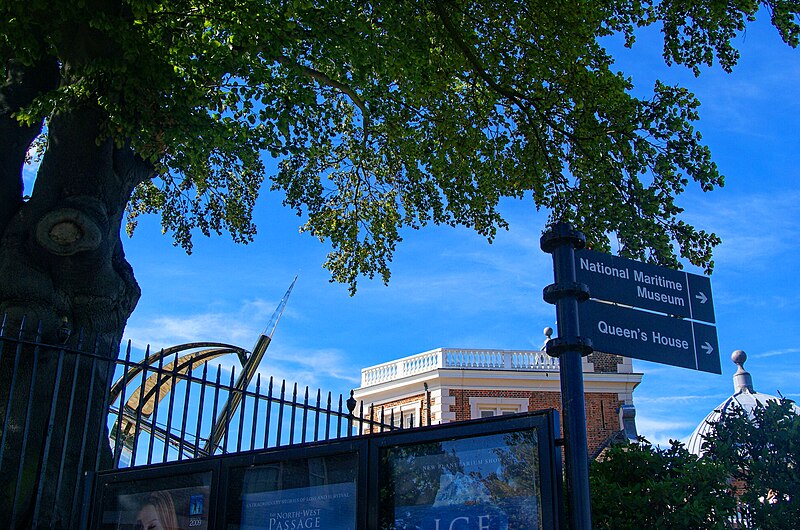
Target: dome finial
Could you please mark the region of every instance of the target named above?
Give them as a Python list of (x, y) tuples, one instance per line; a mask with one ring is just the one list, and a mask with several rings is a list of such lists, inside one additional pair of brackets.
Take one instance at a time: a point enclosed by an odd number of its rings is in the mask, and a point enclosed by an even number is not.
[(546, 348), (547, 344), (551, 339), (553, 333), (553, 329), (550, 327), (545, 327), (543, 331), (546, 338), (545, 339), (540, 349), (540, 351), (542, 351), (546, 352)]
[(746, 353), (742, 350), (737, 350), (732, 353), (731, 358), (732, 362), (737, 365), (738, 368), (733, 377), (735, 393), (739, 393), (745, 391), (749, 393), (754, 393), (754, 391), (751, 374), (745, 370), (743, 366), (747, 359)]

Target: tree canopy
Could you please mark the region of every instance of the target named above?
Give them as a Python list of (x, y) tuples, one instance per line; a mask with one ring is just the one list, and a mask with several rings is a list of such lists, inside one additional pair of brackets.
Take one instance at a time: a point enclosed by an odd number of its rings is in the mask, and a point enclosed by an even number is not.
[[(389, 277), (388, 265), (403, 228), (435, 223), (470, 226), (489, 239), (506, 224), (497, 208), (500, 198), (531, 196), (536, 207), (550, 210), (554, 219), (571, 221), (588, 235), (591, 246), (607, 251), (614, 239), (622, 255), (678, 267), (678, 255), (710, 272), (717, 236), (684, 223), (675, 198), (694, 180), (703, 191), (723, 185), (723, 179), (694, 126), (699, 102), (685, 88), (656, 83), (649, 99), (633, 97), (631, 79), (615, 69), (606, 38), (619, 35), (632, 47), (638, 27), (659, 25), (664, 35), (664, 59), (696, 70), (715, 61), (728, 71), (739, 58), (732, 41), (762, 7), (789, 46), (798, 45), (797, 1), (775, 0), (726, 3), (678, 0), (574, 2), (423, 1), (403, 0), (357, 3), (341, 0), (216, 0), (84, 0), (37, 0), (3, 3), (0, 45), (5, 80), (4, 107), (19, 124), (36, 128), (86, 105), (98, 112), (98, 142), (108, 138), (145, 160), (151, 175), (138, 181), (127, 205), (130, 231), (142, 213), (160, 213), (164, 230), (189, 251), (193, 232), (229, 232), (236, 241), (250, 241), (256, 229), (250, 217), (265, 174), (264, 155), (279, 159), (278, 174), (268, 175), (272, 188), (285, 192), (285, 203), (307, 218), (302, 228), (333, 246), (326, 265), (337, 280), (354, 284), (360, 275)], [(22, 205), (18, 186), (2, 195), (3, 209)], [(58, 71), (39, 84), (30, 81), (49, 69)]]
[(723, 415), (716, 426), (706, 438), (703, 447), (707, 458), (728, 469), (736, 487), (739, 504), (739, 520), (741, 528), (766, 529), (789, 528), (796, 525), (800, 517), (800, 411), (792, 400), (782, 399), (757, 405), (749, 415), (739, 408)]
[(794, 528), (800, 518), (800, 472), (800, 415), (792, 400), (782, 399), (756, 405), (749, 414), (738, 408), (726, 412), (712, 427), (703, 444), (703, 456), (699, 457), (689, 452), (681, 442), (671, 441), (668, 448), (655, 447), (642, 438), (636, 443), (613, 446), (590, 467), (593, 520), (596, 527), (619, 530), (644, 528), (707, 529), (717, 528), (768, 529)]

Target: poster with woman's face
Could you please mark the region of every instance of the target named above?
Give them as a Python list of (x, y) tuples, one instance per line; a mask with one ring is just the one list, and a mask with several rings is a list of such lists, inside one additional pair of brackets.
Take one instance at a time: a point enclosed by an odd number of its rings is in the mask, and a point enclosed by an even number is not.
[(209, 501), (211, 482), (211, 471), (181, 476), (168, 477), (162, 480), (134, 481), (106, 484), (103, 493), (103, 505), (99, 529), (106, 530), (207, 530), (209, 517)]

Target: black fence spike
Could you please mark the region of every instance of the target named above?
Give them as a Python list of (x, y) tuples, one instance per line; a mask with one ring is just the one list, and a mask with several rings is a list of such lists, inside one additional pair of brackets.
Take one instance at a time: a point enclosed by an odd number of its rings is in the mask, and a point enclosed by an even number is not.
[(187, 423), (191, 389), (191, 382), (193, 370), (193, 364), (194, 360), (192, 357), (189, 361), (184, 381), (186, 386), (184, 394), (183, 411), (181, 425), (180, 437), (178, 443), (178, 460), (183, 460), (183, 455), (185, 443)]
[[(138, 447), (138, 440), (140, 432), (142, 419), (142, 410), (144, 406), (146, 379), (147, 381), (147, 368), (148, 366), (145, 360), (142, 360), (140, 364), (141, 368), (141, 383), (139, 387), (139, 402), (136, 410), (133, 447), (131, 451), (131, 465), (135, 465)], [(124, 411), (123, 406), (120, 406), (120, 410), (119, 419), (123, 416)], [(127, 372), (129, 367), (126, 363), (123, 369)], [(149, 345), (147, 350), (149, 353)], [(145, 359), (148, 358), (146, 354)]]
[(271, 375), (268, 383), (267, 406), (265, 423), (264, 442), (263, 447), (266, 448), (269, 446), (268, 440), (270, 431), (271, 423), (271, 413), (273, 398), (273, 378)]
[(326, 417), (325, 428), (325, 439), (330, 439), (331, 410), (332, 402), (332, 395), (330, 390), (327, 395)]
[(280, 397), (278, 402), (279, 406), (278, 411), (278, 418), (276, 432), (276, 447), (281, 446), (281, 438), (283, 422), (283, 414), (284, 406), (285, 388), (286, 382), (285, 379), (282, 382), (280, 393)]
[(164, 439), (163, 457), (162, 461), (168, 461), (169, 451), (172, 435), (172, 423), (175, 399), (175, 390), (177, 378), (178, 362), (178, 353), (177, 350), (174, 354), (174, 358), (168, 379), (170, 380), (169, 394), (169, 398)]
[(319, 441), (319, 421), (322, 414), (321, 407), (321, 389), (318, 388), (316, 398), (316, 408), (314, 428), (314, 441)]
[(199, 452), (202, 428), (205, 399), (205, 391), (207, 384), (207, 372), (208, 362), (203, 363), (203, 370), (201, 378), (200, 388), (199, 407), (195, 432), (195, 441), (193, 450), (193, 454), (195, 458), (199, 457), (198, 450)]
[(308, 410), (309, 410), (308, 406), (309, 390), (308, 386), (306, 386), (303, 404), (302, 424), (301, 433), (301, 443), (305, 443), (306, 439), (307, 425)]
[(254, 403), (253, 412), (251, 422), (251, 430), (250, 445), (249, 449), (251, 450), (255, 449), (255, 442), (257, 427), (258, 414), (259, 408), (259, 404), (261, 400), (261, 375), (259, 372), (256, 376), (256, 383)]
[(290, 420), (290, 426), (289, 445), (293, 445), (294, 443), (295, 422), (296, 416), (297, 406), (298, 408), (297, 399), (297, 383), (295, 382), (293, 386), (293, 390), (291, 407)]
[(225, 428), (223, 437), (222, 450), (223, 454), (227, 454), (230, 430), (231, 415), (232, 411), (229, 405), (230, 397), (234, 391), (236, 366), (232, 366), (231, 371), (230, 382), (227, 389), (228, 391), (228, 401), (225, 408)]

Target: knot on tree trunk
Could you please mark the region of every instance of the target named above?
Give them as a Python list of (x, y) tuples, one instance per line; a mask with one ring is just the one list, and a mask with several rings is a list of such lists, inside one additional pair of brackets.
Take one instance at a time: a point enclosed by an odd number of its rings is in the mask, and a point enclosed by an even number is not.
[(88, 216), (74, 208), (59, 208), (44, 215), (37, 224), (36, 231), (37, 242), (51, 253), (61, 256), (73, 255), (79, 252), (97, 249), (102, 241), (102, 234), (99, 226)]

